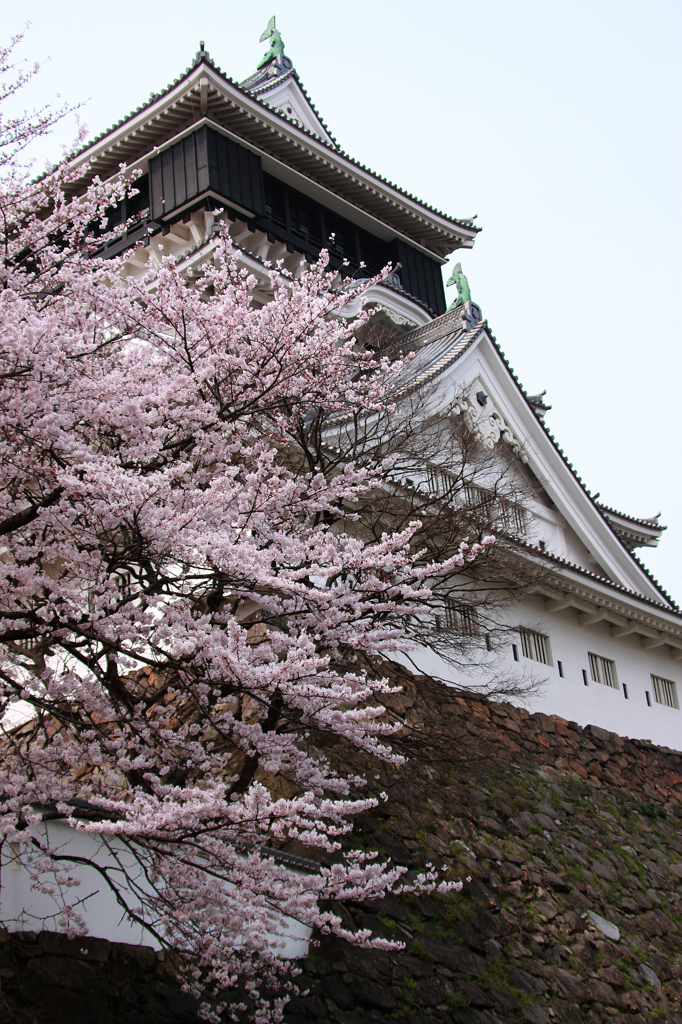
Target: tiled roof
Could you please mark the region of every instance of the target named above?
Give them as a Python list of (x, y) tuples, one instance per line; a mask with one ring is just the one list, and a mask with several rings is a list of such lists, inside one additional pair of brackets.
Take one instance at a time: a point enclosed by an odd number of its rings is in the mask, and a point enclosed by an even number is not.
[(623, 513), (608, 506), (603, 503), (599, 502), (598, 506), (603, 512), (611, 514), (632, 523), (649, 529), (653, 529), (662, 531), (667, 529), (667, 526), (664, 526), (657, 522), (660, 513), (656, 516), (645, 519), (636, 517)]
[[(458, 359), (484, 330), (538, 423), (585, 495), (614, 535), (619, 543), (675, 612), (679, 611), (678, 605), (635, 554), (629, 550), (612, 526), (602, 507), (596, 502), (591, 493), (560, 446), (530, 402), (528, 396), (486, 321), (482, 321), (458, 342), (449, 349), (449, 359), (440, 354), (440, 349), (436, 349), (435, 358), (429, 365), (434, 367), (434, 372), (441, 372)], [(406, 344), (425, 342), (425, 348), (429, 348), (440, 340), (447, 347), (458, 337), (456, 333), (446, 329), (454, 326), (452, 322), (456, 314), (461, 316), (461, 306), (444, 314), (430, 323), (411, 332), (403, 339)], [(636, 594), (614, 583), (613, 585), (629, 593)], [(579, 571), (590, 575), (594, 575), (576, 566)], [(632, 520), (650, 526), (646, 521)], [(641, 600), (650, 601), (643, 596), (637, 595)], [(415, 383), (420, 383), (422, 378), (415, 378)], [(466, 338), (466, 344), (460, 344)], [(596, 575), (595, 579), (603, 579)], [(434, 375), (430, 372), (428, 378)], [(565, 563), (574, 567), (572, 563)], [(428, 379), (426, 375), (422, 379)]]
[[(203, 63), (209, 66), (236, 90), (250, 100), (259, 104), (271, 115), (275, 115), (288, 125), (291, 123), (288, 118), (278, 113), (231, 78), (213, 61), (207, 51), (200, 49), (191, 65), (162, 91), (151, 94), (148, 101), (134, 110), (84, 145), (73, 155), (72, 160), (82, 155), (103, 139), (137, 115), (141, 113), (172, 90), (197, 67)], [(473, 224), (473, 219), (456, 219), (429, 205), (348, 155), (335, 144), (328, 143), (303, 126), (295, 127), (312, 140), (328, 149), (331, 154), (342, 157), (356, 167), (411, 201), (417, 203), (425, 210), (457, 226), (466, 228), (471, 231), (478, 232), (482, 229)]]
[(269, 91), (277, 85), (289, 78), (294, 79), (316, 117), (337, 149), (339, 149), (338, 143), (318, 111), (303, 84), (295, 68), (292, 66), (283, 73), (270, 78), (258, 71), (240, 83), (242, 89), (257, 97), (259, 93)]
[(603, 585), (655, 608), (661, 609), (682, 619), (682, 610), (662, 589), (649, 573), (636, 556), (632, 556), (651, 580), (666, 597), (670, 605), (647, 597), (610, 579), (586, 569), (579, 565), (539, 547), (515, 538), (513, 543), (540, 556)]

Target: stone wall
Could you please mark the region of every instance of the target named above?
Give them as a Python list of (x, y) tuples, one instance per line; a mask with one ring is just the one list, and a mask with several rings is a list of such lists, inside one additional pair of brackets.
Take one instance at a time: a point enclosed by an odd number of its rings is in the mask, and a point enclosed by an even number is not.
[[(461, 699), (440, 687), (419, 680), (388, 701), (390, 715), (405, 724), (399, 738), (411, 762), (393, 778), (382, 778), (390, 799), (361, 824), (366, 847), (381, 849), (412, 872), (432, 861), (454, 878), (471, 877), (462, 894), (443, 898), (390, 899), (347, 909), (354, 925), (373, 928), (374, 933), (406, 940), (405, 954), (377, 954), (323, 942), (308, 962), (319, 1007), (341, 1024), (383, 1017), (423, 1024), (450, 1021), (479, 1024), (515, 1019), (537, 1022), (668, 1021), (680, 1024), (682, 843), (679, 838), (682, 810), (682, 755), (543, 714), (532, 715), (510, 706)], [(302, 1024), (307, 1017), (301, 1012), (289, 1016), (289, 1024)]]
[[(387, 792), (389, 799), (359, 821), (352, 841), (408, 867), (408, 878), (433, 862), (451, 878), (470, 878), (462, 893), (441, 897), (401, 897), (337, 908), (349, 926), (370, 927), (375, 934), (404, 941), (403, 952), (372, 952), (322, 937), (302, 964), (304, 995), (287, 1006), (286, 1024), (382, 1024), (385, 1020), (415, 1024), (491, 1024), (514, 1019), (538, 1024), (665, 1021), (681, 1024), (682, 962), (682, 843), (678, 835), (682, 819), (681, 754), (506, 705), (462, 699), (443, 687), (420, 680), (403, 680), (406, 691), (386, 699), (387, 715), (402, 726), (395, 743), (410, 757), (405, 766), (387, 773), (366, 765), (370, 786)], [(0, 950), (1, 1021), (132, 1023), (197, 1021), (192, 1001), (178, 990), (168, 961), (152, 951), (87, 940), (73, 943), (45, 933), (5, 938)], [(326, 749), (332, 760), (357, 768), (357, 753), (340, 742)]]

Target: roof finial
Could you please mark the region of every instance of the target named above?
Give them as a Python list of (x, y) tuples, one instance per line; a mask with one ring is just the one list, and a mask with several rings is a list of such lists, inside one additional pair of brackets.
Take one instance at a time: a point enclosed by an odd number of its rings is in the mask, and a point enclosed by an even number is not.
[(274, 15), (269, 21), (266, 28), (260, 37), (260, 42), (270, 40), (270, 45), (268, 50), (257, 66), (258, 70), (259, 69), (277, 57), (283, 56), (284, 48), (282, 38), (276, 27)]
[(205, 48), (205, 44), (204, 40), (201, 40), (199, 46), (200, 47), (195, 56), (194, 61), (195, 66), (204, 61), (211, 63), (211, 58), (209, 52)]
[(456, 284), (457, 290), (457, 298), (449, 308), (452, 309), (464, 305), (471, 300), (471, 293), (469, 284), (466, 277), (463, 273), (461, 263), (457, 263), (455, 266), (451, 275), (447, 282), (446, 287)]

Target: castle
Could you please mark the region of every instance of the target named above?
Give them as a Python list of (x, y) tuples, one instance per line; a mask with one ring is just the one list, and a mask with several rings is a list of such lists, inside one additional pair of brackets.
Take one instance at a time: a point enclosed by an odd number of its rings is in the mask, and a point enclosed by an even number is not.
[[(603, 506), (590, 494), (545, 425), (543, 396), (527, 396), (471, 294), (460, 265), (453, 276), (460, 298), (447, 310), (441, 267), (455, 250), (472, 248), (480, 229), (472, 221), (443, 214), (363, 166), (341, 150), (301, 83), (272, 19), (264, 35), (270, 45), (256, 72), (240, 84), (228, 78), (202, 45), (189, 69), (163, 90), (86, 146), (76, 158), (88, 176), (112, 177), (122, 162), (140, 173), (137, 195), (121, 203), (110, 224), (122, 229), (105, 251), (113, 256), (127, 252), (126, 273), (142, 275), (170, 253), (190, 276), (212, 255), (216, 224), (226, 224), (243, 263), (259, 279), (260, 299), (267, 302), (269, 285), (264, 264), (279, 261), (295, 275), (303, 260), (315, 260), (331, 238), (330, 265), (375, 273), (390, 262), (396, 269), (385, 282), (371, 287), (365, 300), (403, 334), (403, 342), (418, 353), (411, 364), (412, 384), (464, 395), (458, 410), (480, 442), (492, 452), (501, 441), (512, 446), (535, 485), (530, 505), (505, 508), (506, 523), (530, 557), (551, 568), (552, 575), (505, 610), (511, 640), (495, 658), (510, 679), (531, 671), (544, 687), (534, 698), (533, 709), (680, 749), (682, 737), (678, 688), (682, 685), (682, 613), (636, 556), (639, 548), (657, 545), (664, 528), (656, 518), (640, 519)], [(412, 666), (443, 680), (474, 685), (471, 673), (458, 673), (425, 645), (413, 653)], [(448, 491), (448, 465), (423, 467), (423, 484)], [(462, 629), (478, 629), (470, 615)]]

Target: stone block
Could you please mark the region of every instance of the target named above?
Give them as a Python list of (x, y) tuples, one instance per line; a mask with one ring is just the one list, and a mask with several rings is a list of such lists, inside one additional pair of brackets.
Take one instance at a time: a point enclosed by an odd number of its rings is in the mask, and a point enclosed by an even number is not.
[(547, 987), (542, 980), (515, 966), (511, 966), (508, 973), (509, 979), (512, 986), (528, 994), (537, 994), (541, 995), (547, 991)]
[(455, 972), (480, 976), (486, 972), (488, 966), (485, 960), (481, 957), (453, 941), (449, 943), (443, 940), (430, 936), (423, 939), (423, 944), (429, 956), (436, 962)]
[(64, 955), (99, 962), (107, 962), (111, 952), (112, 945), (109, 941), (88, 936), (82, 938), (70, 939), (63, 934), (43, 931), (38, 937), (39, 943), (45, 952), (54, 955)]
[(644, 982), (650, 985), (657, 990), (661, 989), (661, 984), (660, 980), (652, 968), (644, 964), (640, 964), (638, 968), (639, 973)]
[(371, 981), (372, 980), (357, 980), (352, 984), (351, 988), (353, 995), (357, 1001), (389, 1011), (396, 1009), (398, 1004), (395, 996), (392, 991), (388, 986)]
[(544, 870), (544, 877), (548, 884), (556, 893), (565, 894), (571, 892), (571, 884), (560, 876), (548, 870)]
[(379, 950), (369, 950), (344, 944), (344, 953), (349, 971), (361, 977), (376, 981), (388, 983), (391, 976), (391, 967), (388, 954)]
[(76, 992), (52, 986), (27, 982), (20, 987), (21, 998), (29, 1005), (41, 1011), (41, 1016), (52, 1024), (104, 1024), (117, 1024), (116, 1020), (104, 1003), (92, 996), (82, 992)]
[(611, 883), (616, 882), (616, 875), (614, 869), (610, 866), (594, 859), (591, 864), (591, 871), (603, 879)]
[(581, 977), (555, 966), (552, 970), (553, 979), (558, 989), (569, 1001), (581, 1004), (594, 1002), (594, 998)]
[(532, 1024), (551, 1024), (552, 1019), (548, 1009), (534, 1005), (526, 1005), (522, 1007), (522, 1018)]
[(621, 998), (613, 989), (609, 984), (599, 979), (590, 979), (588, 982), (588, 987), (593, 997), (594, 1001), (600, 1005), (619, 1008), (623, 1008), (623, 1003)]
[(552, 904), (546, 901), (537, 901), (533, 904), (542, 916), (546, 918), (547, 921), (551, 921), (557, 916), (558, 912), (557, 908)]
[(584, 925), (583, 919), (573, 910), (568, 909), (557, 922), (562, 924), (569, 932), (573, 932), (584, 929)]
[(490, 963), (495, 962), (503, 957), (503, 949), (499, 942), (493, 939), (489, 939), (485, 941), (486, 960)]
[(503, 879), (510, 881), (521, 879), (524, 877), (525, 873), (523, 869), (508, 861), (504, 861), (499, 867), (499, 872)]
[(141, 965), (145, 967), (151, 967), (155, 965), (156, 961), (156, 955), (154, 949), (151, 947), (141, 945), (122, 943), (118, 943), (116, 947), (118, 951), (135, 960)]
[(93, 990), (101, 976), (99, 969), (90, 963), (68, 957), (58, 956), (44, 956), (31, 959), (24, 972), (24, 978), (28, 979), (32, 984), (59, 988), (79, 993), (86, 993)]
[(547, 815), (542, 813), (536, 813), (534, 816), (536, 822), (544, 829), (551, 832), (557, 831), (557, 826), (554, 820)]
[(501, 914), (494, 914), (480, 907), (473, 907), (470, 912), (470, 922), (473, 927), (486, 938), (502, 937), (509, 934), (511, 929), (505, 917)]
[(494, 1003), (489, 994), (484, 991), (481, 987), (471, 982), (460, 982), (458, 987), (471, 1006), (482, 1008), (492, 1008)]
[(619, 968), (612, 964), (610, 967), (601, 967), (597, 973), (599, 979), (612, 986), (621, 988), (625, 986), (625, 980), (623, 975)]
[[(450, 1019), (455, 1024), (490, 1024), (490, 1017), (486, 1015), (484, 1011), (478, 1010), (472, 1007), (460, 1009), (451, 1012)], [(431, 1023), (434, 1018), (430, 1018)]]
[(507, 829), (499, 822), (494, 819), (487, 817), (482, 817), (478, 819), (478, 827), (489, 834), (499, 838), (504, 838), (507, 834)]
[(588, 913), (588, 918), (591, 924), (609, 939), (615, 942), (620, 941), (620, 930), (616, 924), (590, 910)]
[(438, 982), (435, 978), (423, 979), (419, 984), (419, 1000), (424, 1007), (434, 1007), (443, 1002), (445, 998), (445, 993)]
[(462, 924), (454, 924), (450, 925), (450, 933), (461, 942), (476, 952), (483, 954), (486, 952), (486, 940), (475, 929), (468, 925)]
[(353, 995), (350, 988), (342, 982), (332, 978), (326, 978), (322, 985), (322, 992), (325, 997), (330, 999), (343, 1011), (352, 1011), (355, 1005)]
[(400, 980), (405, 977), (418, 978), (424, 978), (431, 977), (434, 972), (433, 966), (429, 961), (416, 957), (404, 954), (394, 954), (392, 958), (394, 967), (394, 976)]
[(557, 817), (557, 811), (549, 798), (544, 798), (538, 805), (538, 812), (545, 814), (554, 819)]

